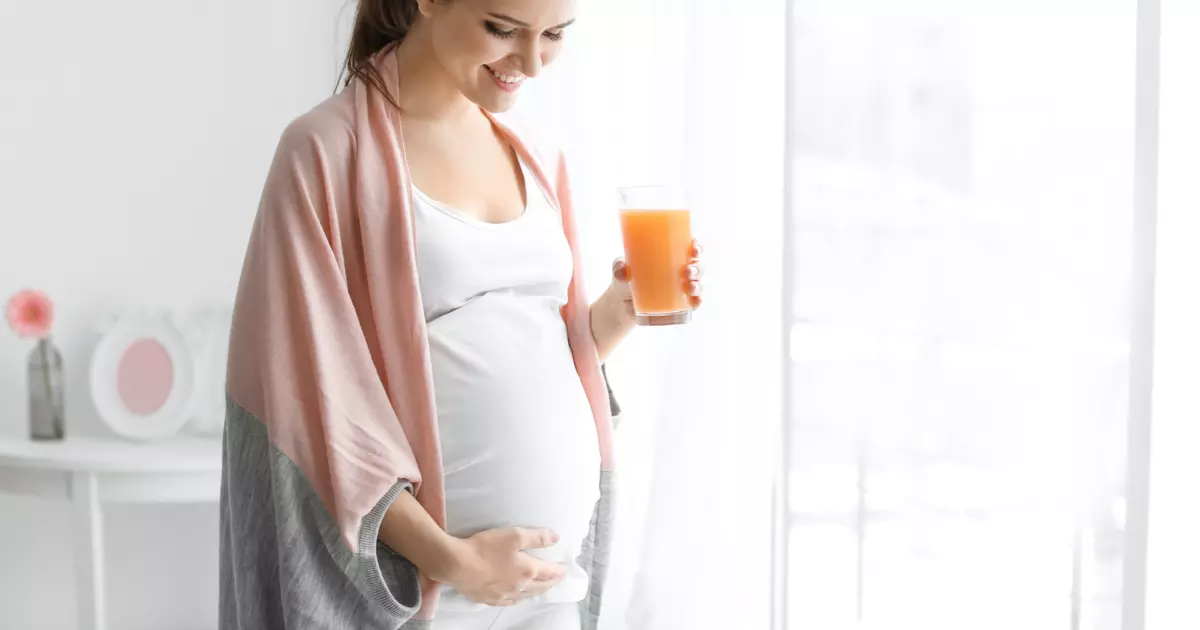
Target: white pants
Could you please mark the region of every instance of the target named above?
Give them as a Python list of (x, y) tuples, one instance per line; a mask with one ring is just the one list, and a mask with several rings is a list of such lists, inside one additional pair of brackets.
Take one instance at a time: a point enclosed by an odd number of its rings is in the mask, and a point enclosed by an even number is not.
[(469, 612), (447, 611), (443, 610), (438, 612), (434, 625), (435, 630), (580, 630), (581, 626), (579, 607), (579, 603), (541, 603), (529, 601), (510, 607), (499, 607)]

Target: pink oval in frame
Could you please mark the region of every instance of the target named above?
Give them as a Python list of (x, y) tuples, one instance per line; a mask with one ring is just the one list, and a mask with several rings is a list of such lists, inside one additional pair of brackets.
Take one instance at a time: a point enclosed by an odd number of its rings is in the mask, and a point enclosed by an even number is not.
[(167, 349), (157, 340), (147, 338), (136, 341), (129, 345), (118, 364), (117, 371), (117, 392), (122, 402), (130, 412), (140, 415), (150, 415), (162, 408), (169, 398), (173, 386), (174, 372), (172, 361)]

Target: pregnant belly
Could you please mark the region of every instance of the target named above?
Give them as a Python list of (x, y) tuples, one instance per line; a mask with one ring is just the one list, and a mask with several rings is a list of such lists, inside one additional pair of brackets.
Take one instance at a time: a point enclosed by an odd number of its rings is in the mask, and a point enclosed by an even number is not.
[(587, 534), (599, 489), (599, 452), (594, 421), (570, 353), (564, 323), (552, 303), (525, 303), (511, 296), (486, 296), (430, 324), (430, 342), (446, 492), (447, 528), (452, 535), (466, 537), (484, 530), (513, 526), (552, 528), (561, 538), (554, 548), (531, 553), (552, 562), (573, 563)]

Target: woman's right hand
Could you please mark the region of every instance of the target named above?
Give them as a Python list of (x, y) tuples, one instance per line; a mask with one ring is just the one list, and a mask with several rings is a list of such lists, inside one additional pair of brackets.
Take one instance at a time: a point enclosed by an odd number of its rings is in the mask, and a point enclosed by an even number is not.
[(506, 528), (481, 532), (467, 539), (460, 539), (456, 545), (453, 566), (439, 581), (450, 586), (470, 600), (492, 606), (510, 606), (525, 599), (539, 595), (557, 584), (565, 575), (565, 566), (539, 560), (523, 551), (549, 547), (557, 543), (558, 537), (552, 531), (542, 529)]

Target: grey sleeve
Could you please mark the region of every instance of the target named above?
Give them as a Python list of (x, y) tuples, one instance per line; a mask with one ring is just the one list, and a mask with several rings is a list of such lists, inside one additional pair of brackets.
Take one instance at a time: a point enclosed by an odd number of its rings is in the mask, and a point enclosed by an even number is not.
[(604, 379), (606, 387), (611, 414), (614, 421), (614, 426), (618, 421), (621, 414), (621, 408), (613, 392), (609, 378), (608, 378), (606, 365), (601, 366), (602, 375)]
[[(584, 542), (577, 563), (589, 574), (589, 587), (587, 595), (580, 603), (580, 612), (583, 630), (597, 630), (600, 616), (608, 573), (615, 516), (615, 483), (612, 471), (601, 471), (600, 480), (600, 497), (594, 510), (587, 538)], [(621, 409), (610, 385), (605, 366), (601, 366), (606, 384), (613, 420), (614, 428), (620, 423)]]
[(264, 424), (233, 402), (228, 400), (223, 449), (223, 472), (220, 504), (219, 625), (220, 630), (396, 630), (405, 626), (421, 605), (416, 567), (376, 541), (383, 514), (400, 493), (411, 490), (406, 482), (398, 482), (363, 521), (358, 551), (353, 553), (343, 542), (333, 519), (295, 464), (270, 443)]
[(600, 498), (594, 510), (588, 536), (584, 543), (577, 563), (589, 574), (589, 587), (587, 595), (579, 604), (583, 630), (597, 630), (607, 581), (615, 516), (614, 510), (615, 500), (613, 472), (602, 470), (600, 480)]

